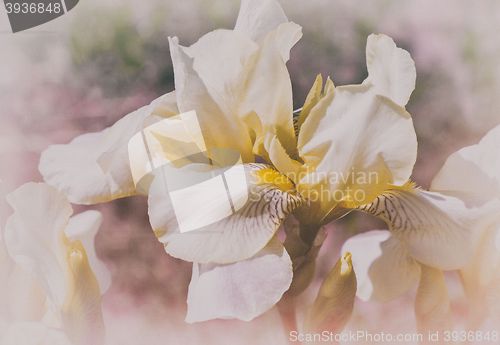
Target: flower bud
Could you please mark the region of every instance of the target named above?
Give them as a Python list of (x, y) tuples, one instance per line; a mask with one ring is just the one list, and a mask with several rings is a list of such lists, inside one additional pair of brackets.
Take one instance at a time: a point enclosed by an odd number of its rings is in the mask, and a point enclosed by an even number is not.
[(321, 286), (317, 296), (306, 318), (305, 325), (305, 330), (316, 331), (327, 330), (337, 332), (342, 330), (349, 320), (352, 313), (357, 287), (357, 283), (355, 273), (353, 267), (350, 253), (345, 253), (337, 262), (324, 280)]

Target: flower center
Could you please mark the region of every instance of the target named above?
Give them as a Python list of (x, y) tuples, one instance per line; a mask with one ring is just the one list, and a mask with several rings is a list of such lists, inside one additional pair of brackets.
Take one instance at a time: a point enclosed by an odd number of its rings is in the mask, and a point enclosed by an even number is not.
[(295, 190), (295, 186), (286, 176), (271, 168), (266, 168), (255, 171), (255, 174), (257, 178), (257, 183), (262, 184), (270, 184), (274, 185), (282, 191), (285, 192), (289, 192)]

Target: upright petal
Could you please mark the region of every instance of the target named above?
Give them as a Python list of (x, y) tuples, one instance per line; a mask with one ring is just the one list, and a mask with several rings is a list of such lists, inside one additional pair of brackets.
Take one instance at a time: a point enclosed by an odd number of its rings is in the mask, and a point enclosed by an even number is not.
[(223, 265), (194, 263), (191, 282), (189, 286), (187, 322), (196, 322), (219, 318), (223, 319), (234, 318), (249, 321), (265, 312), (280, 300), (283, 294), (289, 287), (292, 280), (292, 263), (288, 254), (277, 238), (273, 238), (266, 247), (254, 256), (248, 259), (234, 263)]
[(396, 46), (393, 40), (388, 36), (381, 34), (378, 35), (372, 34), (368, 37), (366, 49), (366, 60), (369, 77), (363, 82), (373, 84), (376, 93), (384, 96), (390, 99), (399, 105), (404, 107), (408, 101), (415, 87), (416, 75), (415, 63), (408, 52)]
[(246, 36), (234, 31), (219, 29), (206, 34), (190, 47), (184, 48), (184, 50), (193, 60), (193, 69), (202, 81), (211, 97), (225, 114), (237, 114), (237, 106), (245, 85), (243, 83), (248, 72), (247, 70), (250, 66), (251, 60), (257, 52), (259, 47), (256, 43)]
[(416, 159), (417, 142), (412, 120), (410, 114), (386, 97), (375, 94), (374, 89), (366, 85), (336, 87), (334, 96), (326, 97), (319, 102), (304, 122), (299, 135), (299, 153), (305, 163), (312, 171), (301, 179), (300, 184), (305, 188), (311, 188), (317, 185), (322, 186), (320, 197), (322, 202), (327, 203), (332, 207), (338, 204), (348, 208), (352, 208), (371, 201), (391, 184), (401, 185), (405, 183), (411, 174)]
[[(291, 80), (285, 64), (289, 57), (290, 50), (301, 37), (301, 27), (293, 23), (284, 23), (265, 37), (258, 53), (250, 63), (246, 78), (242, 81), (244, 89), (241, 95), (238, 113), (243, 117), (256, 113), (261, 125), (257, 127), (253, 126), (252, 130), (256, 133), (256, 141), (263, 140), (265, 151), (269, 151), (269, 143), (274, 133), (289, 153), (296, 153), (296, 140), (293, 125), (293, 104)], [(261, 151), (256, 153), (265, 156)]]
[(254, 41), (260, 41), (268, 33), (273, 30), (279, 25), (288, 21), (286, 16), (278, 1), (274, 0), (242, 0), (241, 3), (240, 9), (234, 30), (242, 33), (246, 35)]
[[(253, 137), (254, 153), (266, 157), (270, 138), (273, 134), (278, 136), (284, 146), (291, 152), (295, 149), (295, 139), (292, 120), (293, 103), (290, 78), (285, 64), (289, 57), (290, 48), (301, 38), (301, 27), (293, 23), (283, 23), (264, 36), (259, 45), (237, 30), (216, 30), (205, 35), (190, 47), (181, 47), (171, 40), (171, 49), (179, 101), (182, 106), (191, 105), (185, 111), (195, 109), (206, 122), (209, 116), (213, 127), (215, 122), (219, 129), (224, 122), (229, 122), (228, 126), (239, 129), (240, 132), (230, 131), (236, 135), (231, 140), (244, 143), (246, 138)], [(221, 121), (214, 122), (214, 116), (221, 117)], [(212, 137), (215, 133), (207, 132), (207, 136)], [(182, 95), (189, 91), (185, 101)], [(226, 130), (225, 139), (229, 139)], [(206, 140), (220, 140), (215, 138)]]
[(128, 142), (132, 136), (141, 130), (150, 115), (155, 111), (165, 117), (170, 112), (178, 112), (172, 100), (173, 94), (167, 94), (154, 101), (149, 105), (141, 108), (127, 115), (118, 121), (114, 125), (99, 132), (84, 134), (77, 137), (67, 144), (52, 145), (41, 154), (39, 169), (46, 183), (65, 193), (71, 202), (79, 204), (94, 204), (132, 195), (136, 193), (135, 187), (133, 183), (129, 165), (128, 152)]
[(180, 111), (185, 112), (195, 110), (198, 115), (198, 118), (206, 144), (208, 149), (213, 148), (227, 148), (237, 150), (241, 155), (244, 162), (253, 161), (252, 146), (252, 141), (246, 127), (237, 117), (234, 113), (227, 114), (222, 111), (220, 107), (211, 96), (202, 80), (193, 67), (194, 62), (194, 58), (187, 54), (185, 50), (186, 48), (179, 45), (177, 38), (170, 38), (169, 42), (174, 71), (177, 102)]
[[(293, 184), (284, 176), (263, 164), (249, 164), (241, 168), (237, 166), (230, 169), (225, 173), (214, 171), (214, 177), (208, 180), (215, 183), (224, 176), (230, 182), (227, 189), (222, 185), (208, 189), (207, 179), (204, 183), (194, 183), (183, 189), (182, 198), (178, 198), (177, 194), (173, 194), (166, 178), (170, 173), (165, 167), (159, 170), (151, 186), (148, 202), (150, 222), (159, 239), (165, 246), (166, 251), (173, 256), (187, 261), (203, 263), (229, 263), (250, 258), (265, 246), (275, 234), (284, 218), (299, 205), (302, 200), (293, 192)], [(184, 215), (189, 218), (189, 222), (195, 221), (201, 224), (192, 231), (182, 231)], [(226, 208), (230, 211), (218, 220), (211, 221), (208, 217)], [(182, 170), (183, 177), (193, 171), (196, 167), (191, 165)], [(234, 205), (228, 208), (229, 195)], [(198, 205), (193, 209), (194, 201)], [(202, 195), (196, 191), (203, 191)]]
[(389, 231), (374, 230), (353, 237), (347, 240), (341, 251), (349, 251), (352, 255), (352, 260), (358, 283), (358, 287), (357, 296), (363, 300), (375, 300), (385, 302), (398, 297), (417, 285), (420, 275), (420, 266), (410, 255), (405, 244), (396, 238), (390, 235)]

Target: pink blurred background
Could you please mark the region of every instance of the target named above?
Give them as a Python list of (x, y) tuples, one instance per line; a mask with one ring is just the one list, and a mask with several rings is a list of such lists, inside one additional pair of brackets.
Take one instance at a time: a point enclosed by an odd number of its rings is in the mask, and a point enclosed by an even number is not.
[[(77, 7), (67, 15), (34, 29), (14, 34), (10, 33), (5, 11), (0, 12), (0, 227), (10, 212), (3, 197), (24, 182), (41, 179), (37, 167), (40, 152), (52, 143), (65, 143), (80, 133), (101, 130), (132, 110), (173, 89), (173, 75), (167, 41), (167, 36), (178, 36), (182, 44), (189, 45), (206, 32), (220, 27), (231, 28), (236, 18), (239, 3), (231, 0), (140, 1), (81, 0)], [(386, 33), (411, 53), (417, 65), (417, 85), (407, 109), (413, 116), (419, 141), (419, 157), (412, 178), (425, 188), (449, 154), (461, 147), (474, 143), (500, 120), (500, 41), (500, 2), (493, 0), (474, 2), (464, 0), (420, 1), (377, 0), (368, 2), (359, 0), (286, 0), (281, 3), (289, 18), (303, 27), (304, 36), (294, 49), (288, 65), (293, 83), (295, 107), (300, 107), (317, 73), (331, 76), (337, 85), (361, 82), (366, 76), (364, 49), (368, 33)], [(97, 251), (113, 273), (113, 286), (105, 297), (105, 315), (111, 344), (287, 344), (276, 310), (272, 310), (252, 322), (214, 321), (192, 325), (184, 323), (186, 294), (190, 276), (190, 265), (168, 256), (150, 231), (145, 198), (133, 197), (94, 207), (104, 213), (105, 221), (98, 237)], [(414, 331), (413, 296), (409, 294), (386, 305), (357, 302), (355, 312), (349, 328), (406, 332)], [(352, 214), (331, 226), (329, 236), (321, 252), (315, 282), (299, 300), (302, 311), (311, 302), (322, 278), (337, 259), (342, 241), (355, 232), (386, 227), (370, 217)], [(452, 273), (449, 278), (454, 309), (459, 315), (464, 307), (463, 293)]]

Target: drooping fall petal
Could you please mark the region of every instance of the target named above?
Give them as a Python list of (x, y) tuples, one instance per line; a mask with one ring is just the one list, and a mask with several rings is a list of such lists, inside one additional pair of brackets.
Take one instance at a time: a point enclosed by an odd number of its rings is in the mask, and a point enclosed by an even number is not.
[(191, 283), (189, 284), (187, 322), (196, 322), (219, 318), (233, 318), (248, 321), (262, 314), (278, 302), (285, 291), (289, 288), (292, 278), (292, 265), (289, 255), (278, 240), (274, 237), (266, 247), (254, 256), (248, 259), (234, 263), (223, 265), (194, 263)]
[(77, 204), (94, 204), (132, 195), (136, 193), (129, 166), (128, 151), (128, 140), (142, 129), (150, 116), (154, 115), (157, 107), (157, 116), (168, 116), (178, 112), (175, 102), (175, 94), (171, 93), (163, 96), (154, 101), (149, 105), (141, 108), (123, 117), (113, 125), (99, 132), (83, 134), (77, 137), (67, 144), (59, 144), (50, 146), (41, 155), (39, 169), (46, 183), (65, 193), (70, 201)]
[[(166, 176), (171, 175), (167, 167), (158, 170), (151, 186), (148, 202), (150, 222), (158, 238), (165, 246), (165, 250), (173, 256), (188, 261), (202, 263), (229, 263), (250, 258), (262, 249), (272, 238), (287, 215), (301, 203), (301, 198), (294, 193), (292, 184), (288, 179), (271, 168), (262, 164), (248, 164), (233, 167), (225, 172), (215, 172), (209, 182), (190, 184), (179, 195), (172, 194)], [(179, 170), (184, 178), (196, 169), (200, 172), (199, 176), (206, 176), (207, 167), (189, 165)], [(229, 195), (233, 201), (234, 212), (229, 209), (228, 215), (221, 215), (220, 220), (210, 221), (211, 217), (227, 208)], [(184, 219), (188, 225), (198, 225), (187, 232), (182, 230)], [(231, 183), (228, 189), (223, 188), (222, 175)], [(197, 202), (197, 206), (193, 208), (193, 202)], [(209, 201), (204, 201), (209, 196)]]
[(429, 266), (446, 270), (458, 269), (464, 266), (470, 259), (474, 249), (474, 244), (477, 239), (477, 227), (482, 225), (479, 221), (481, 215), (488, 212), (483, 209), (468, 208), (460, 199), (417, 189), (413, 189), (410, 185), (407, 189), (397, 187), (388, 190), (379, 196), (373, 203), (361, 207), (360, 209), (378, 217), (386, 222), (394, 236), (405, 243), (408, 253), (416, 260)]

